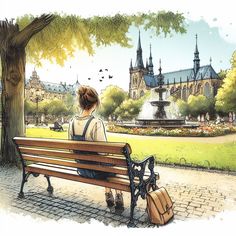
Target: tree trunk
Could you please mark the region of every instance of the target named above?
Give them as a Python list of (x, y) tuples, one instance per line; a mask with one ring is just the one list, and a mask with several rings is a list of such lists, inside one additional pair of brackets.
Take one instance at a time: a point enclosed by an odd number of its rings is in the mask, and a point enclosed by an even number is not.
[(17, 152), (14, 144), (12, 140), (15, 136), (25, 136), (24, 117), (24, 99), (25, 65), (25, 48), (20, 48), (7, 47), (1, 55), (2, 69), (2, 122), (1, 145), (1, 163), (16, 163)]
[(18, 154), (12, 139), (16, 136), (25, 136), (24, 111), (24, 99), (25, 77), (25, 65), (26, 61), (25, 48), (32, 37), (48, 25), (54, 19), (54, 15), (47, 15), (43, 14), (43, 15), (35, 19), (28, 25), (20, 31), (18, 24), (14, 24), (13, 19), (10, 21), (0, 21), (0, 48), (2, 71), (2, 121), (1, 144), (1, 152), (0, 163), (16, 163), (17, 159), (16, 158)]

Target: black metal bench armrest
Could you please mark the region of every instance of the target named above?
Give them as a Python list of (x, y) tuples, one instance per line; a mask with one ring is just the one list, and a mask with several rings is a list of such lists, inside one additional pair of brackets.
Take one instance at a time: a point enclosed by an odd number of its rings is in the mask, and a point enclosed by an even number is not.
[[(150, 156), (139, 162), (131, 160), (132, 174), (133, 176), (136, 180), (137, 183), (137, 178), (139, 179), (138, 183), (136, 187), (139, 189), (141, 197), (144, 198), (145, 198), (146, 193), (149, 189), (151, 187), (154, 189), (156, 189), (156, 181), (159, 177), (159, 174), (154, 172), (154, 164), (155, 166), (154, 156)], [(149, 171), (147, 175), (146, 169), (150, 170)]]

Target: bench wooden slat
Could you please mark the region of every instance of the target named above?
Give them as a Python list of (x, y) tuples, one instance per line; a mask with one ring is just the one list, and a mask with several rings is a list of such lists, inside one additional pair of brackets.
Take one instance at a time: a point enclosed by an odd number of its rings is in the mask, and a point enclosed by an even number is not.
[(106, 163), (109, 163), (115, 165), (123, 166), (127, 166), (127, 163), (125, 157), (120, 156), (120, 157), (104, 155), (86, 155), (78, 154), (66, 151), (51, 150), (45, 149), (34, 148), (22, 147), (20, 146), (19, 148), (22, 154), (35, 154), (45, 156), (61, 158), (73, 159), (73, 160), (77, 159), (84, 160), (88, 160)]
[(74, 172), (70, 170), (63, 170), (63, 172), (56, 168), (44, 166), (38, 166), (35, 164), (33, 164), (26, 167), (26, 171), (41, 174), (56, 177), (70, 180), (77, 181), (84, 183), (87, 183), (104, 187), (112, 188), (117, 189), (123, 191), (130, 192), (130, 187), (126, 185), (124, 185), (117, 183), (110, 182), (106, 180), (102, 180), (86, 178), (79, 176), (74, 170)]
[(128, 171), (127, 168), (114, 166), (104, 166), (97, 164), (85, 164), (68, 161), (57, 159), (48, 158), (24, 154), (22, 156), (24, 160), (32, 161), (35, 162), (39, 162), (57, 165), (72, 167), (75, 167), (85, 169), (96, 170), (101, 171), (118, 174), (124, 175), (128, 175)]
[(87, 151), (101, 153), (119, 154), (123, 154), (124, 153), (124, 149), (127, 148), (129, 152), (130, 153), (131, 153), (131, 149), (130, 145), (126, 143), (106, 142), (94, 142), (82, 141), (78, 141), (59, 139), (45, 139), (35, 138), (19, 137), (15, 137), (14, 140), (17, 144), (17, 145), (26, 146), (46, 147), (49, 148), (65, 149), (76, 150)]

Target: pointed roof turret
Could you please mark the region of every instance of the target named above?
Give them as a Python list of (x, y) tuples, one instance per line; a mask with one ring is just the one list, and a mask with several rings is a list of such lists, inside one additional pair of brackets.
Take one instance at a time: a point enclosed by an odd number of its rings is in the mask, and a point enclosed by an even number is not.
[(151, 43), (150, 46), (150, 50), (149, 63), (148, 69), (150, 74), (153, 75), (154, 74), (153, 67), (152, 56), (151, 47)]
[(162, 69), (161, 66), (161, 59), (159, 59), (159, 73), (161, 74)]
[(79, 84), (78, 77), (78, 73), (77, 76), (76, 84)]
[(150, 46), (150, 50), (149, 63), (150, 68), (152, 66), (153, 68), (152, 56), (151, 47), (151, 43)]
[(200, 67), (200, 63), (199, 54), (197, 41), (198, 37), (197, 33), (195, 37), (196, 37), (196, 43), (194, 55), (194, 61), (193, 59), (194, 65), (194, 73), (196, 77), (197, 71), (198, 71)]
[(148, 59), (146, 59), (146, 68), (147, 70), (149, 66), (148, 63)]
[(130, 64), (130, 68), (128, 69), (132, 70), (133, 69), (132, 60), (131, 58)]
[(141, 42), (140, 33), (140, 29), (139, 31), (139, 35), (138, 44), (137, 51), (136, 62), (135, 67), (139, 69), (144, 68), (144, 66), (142, 56), (142, 51)]

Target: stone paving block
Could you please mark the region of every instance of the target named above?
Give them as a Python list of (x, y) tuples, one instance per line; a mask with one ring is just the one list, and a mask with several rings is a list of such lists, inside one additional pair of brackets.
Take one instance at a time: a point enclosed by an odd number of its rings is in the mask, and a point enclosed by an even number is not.
[(176, 215), (184, 217), (187, 217), (189, 213), (185, 212), (179, 212), (181, 211), (177, 212), (176, 211)]
[(202, 216), (203, 214), (204, 213), (196, 210), (194, 210), (193, 214), (197, 216)]
[(197, 203), (191, 202), (190, 202), (189, 206), (192, 206), (196, 208), (199, 207), (197, 208), (201, 207), (201, 205)]
[(201, 206), (200, 208), (195, 208), (194, 211), (201, 212), (201, 213), (205, 212), (205, 208), (204, 210)]
[(174, 211), (178, 212), (176, 211), (181, 212), (186, 212), (187, 209), (185, 208), (178, 207), (174, 207)]

